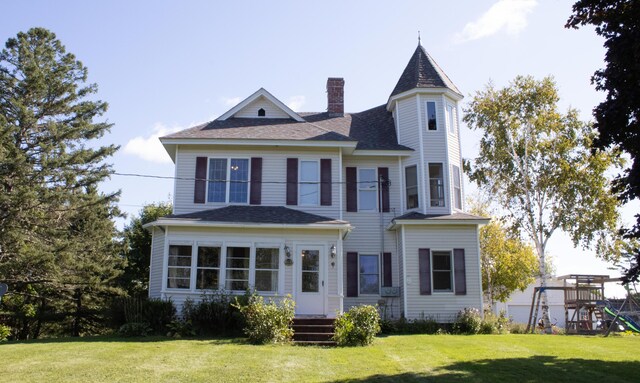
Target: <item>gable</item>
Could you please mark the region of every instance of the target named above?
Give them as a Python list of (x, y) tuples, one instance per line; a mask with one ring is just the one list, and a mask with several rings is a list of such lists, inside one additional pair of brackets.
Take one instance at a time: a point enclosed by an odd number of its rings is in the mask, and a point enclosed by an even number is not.
[[(286, 113), (280, 108), (275, 104), (262, 95), (236, 112), (232, 117), (241, 118), (272, 118), (288, 119), (292, 117)], [(265, 113), (264, 116), (259, 116), (259, 109), (263, 109)]]

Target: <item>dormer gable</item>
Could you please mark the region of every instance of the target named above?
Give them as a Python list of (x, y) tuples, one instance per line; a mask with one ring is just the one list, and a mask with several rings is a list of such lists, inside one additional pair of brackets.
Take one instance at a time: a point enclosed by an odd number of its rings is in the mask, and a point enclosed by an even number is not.
[(235, 106), (218, 118), (218, 120), (226, 120), (234, 117), (241, 118), (292, 119), (299, 122), (305, 121), (302, 117), (295, 112), (275, 97), (264, 88), (260, 89)]

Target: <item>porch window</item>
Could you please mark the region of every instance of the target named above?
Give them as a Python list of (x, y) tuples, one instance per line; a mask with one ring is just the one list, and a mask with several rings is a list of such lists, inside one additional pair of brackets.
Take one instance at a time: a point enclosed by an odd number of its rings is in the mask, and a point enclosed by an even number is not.
[(255, 288), (257, 291), (270, 292), (276, 292), (278, 288), (279, 252), (279, 248), (256, 248), (255, 271)]
[(209, 158), (208, 187), (207, 202), (230, 203), (248, 203), (249, 169), (249, 160), (237, 158)]
[(432, 101), (428, 101), (427, 103), (426, 101), (427, 119), (427, 130), (432, 131), (438, 130), (437, 129), (436, 104), (436, 103)]
[(375, 211), (378, 192), (377, 183), (376, 169), (358, 169), (358, 195), (359, 211)]
[(191, 262), (192, 256), (192, 247), (189, 245), (170, 245), (169, 247), (167, 288), (190, 289)]
[(378, 255), (359, 255), (359, 292), (364, 295), (369, 294), (379, 294), (379, 288), (380, 284), (379, 275), (379, 262)]
[(406, 205), (407, 209), (411, 209), (419, 207), (418, 187), (417, 172), (417, 165), (405, 167), (405, 176), (406, 198)]
[(448, 292), (453, 291), (452, 286), (452, 268), (451, 251), (432, 251), (432, 259), (433, 291)]
[(300, 162), (299, 189), (299, 205), (319, 205), (319, 172), (319, 161), (308, 161), (302, 160)]
[(208, 289), (215, 290), (219, 289), (220, 267), (220, 253), (221, 251), (220, 247), (208, 247), (200, 246), (198, 249), (197, 265), (196, 280), (196, 288), (202, 290)]
[(226, 264), (226, 282), (225, 286), (227, 290), (247, 290), (249, 286), (250, 256), (250, 247), (227, 247)]
[(443, 165), (439, 163), (430, 163), (429, 166), (430, 195), (430, 207), (445, 207), (444, 185)]
[(454, 207), (457, 209), (462, 209), (462, 201), (461, 186), (461, 182), (460, 167), (453, 165), (452, 170), (454, 197)]

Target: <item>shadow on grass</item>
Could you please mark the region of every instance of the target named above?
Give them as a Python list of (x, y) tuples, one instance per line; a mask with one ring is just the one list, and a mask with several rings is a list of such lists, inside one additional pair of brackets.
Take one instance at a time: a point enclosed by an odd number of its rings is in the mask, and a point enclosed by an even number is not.
[(244, 338), (230, 338), (222, 337), (218, 338), (208, 337), (196, 337), (174, 338), (163, 336), (131, 337), (99, 336), (91, 336), (89, 337), (74, 337), (52, 338), (31, 340), (11, 341), (3, 343), (5, 344), (40, 344), (63, 343), (99, 343), (103, 342), (116, 343), (147, 343), (160, 342), (183, 341), (204, 341), (213, 345), (238, 344), (251, 344)]
[(438, 368), (429, 373), (403, 373), (392, 375), (375, 375), (364, 378), (339, 380), (334, 382), (450, 382), (454, 383), (463, 382), (519, 382), (523, 383), (576, 382), (608, 382), (612, 381), (623, 382), (637, 381), (640, 376), (640, 362), (632, 361), (606, 361), (582, 359), (559, 359), (553, 356), (534, 356), (529, 358), (489, 359), (465, 362), (459, 362)]

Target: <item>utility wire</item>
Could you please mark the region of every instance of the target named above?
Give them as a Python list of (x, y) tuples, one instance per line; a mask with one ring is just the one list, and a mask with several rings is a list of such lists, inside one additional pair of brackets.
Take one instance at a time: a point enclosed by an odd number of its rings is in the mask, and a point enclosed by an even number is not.
[[(246, 183), (250, 183), (250, 180), (237, 180), (215, 179), (188, 177), (183, 177), (165, 176), (130, 173), (123, 173), (115, 172), (111, 175), (130, 177), (149, 178), (157, 179), (178, 180), (194, 181), (217, 182)], [(347, 182), (331, 181), (327, 182), (319, 181), (296, 181), (296, 183), (307, 184), (321, 184), (325, 183), (332, 184), (346, 184), (352, 182)], [(381, 181), (357, 181), (352, 183), (359, 184), (368, 184), (372, 186), (380, 182), (390, 184), (390, 180), (386, 180), (381, 177)], [(284, 181), (260, 181), (261, 184), (287, 184), (290, 182)]]

